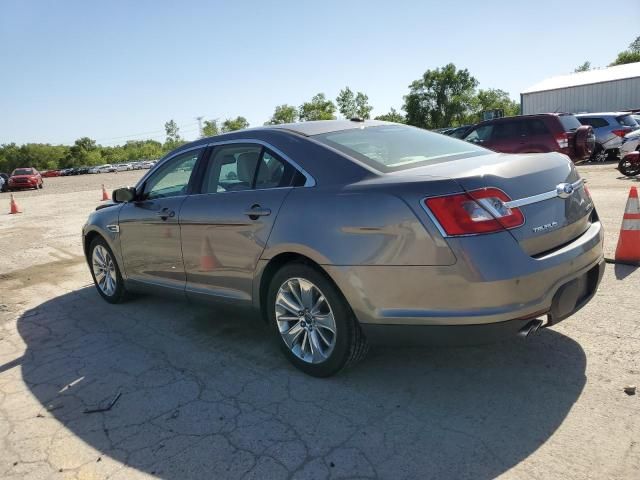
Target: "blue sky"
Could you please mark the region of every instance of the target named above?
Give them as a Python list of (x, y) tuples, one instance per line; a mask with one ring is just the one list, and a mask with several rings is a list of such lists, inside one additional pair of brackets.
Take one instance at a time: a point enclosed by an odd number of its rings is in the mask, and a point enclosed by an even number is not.
[(448, 1), (276, 1), (70, 1), (3, 0), (0, 4), (0, 143), (19, 142), (71, 143), (78, 137), (89, 136), (108, 146), (132, 138), (161, 138), (165, 120), (175, 119), (187, 139), (197, 136), (196, 116), (221, 119), (244, 115), (254, 127), (266, 121), (279, 103), (299, 105), (320, 91), (333, 99), (344, 85), (368, 93), (375, 114), (385, 113), (391, 107), (400, 108), (409, 83), (426, 71), (452, 62), (471, 71), (483, 88), (502, 88), (517, 100), (521, 90), (549, 76), (567, 73), (586, 60), (597, 66), (605, 66), (639, 34), (640, 2), (636, 0), (619, 5), (603, 16), (603, 1)]

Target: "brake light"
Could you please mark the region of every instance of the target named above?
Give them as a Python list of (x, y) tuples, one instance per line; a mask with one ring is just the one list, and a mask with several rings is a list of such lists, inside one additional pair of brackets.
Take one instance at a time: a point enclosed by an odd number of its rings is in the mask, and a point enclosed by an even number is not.
[(485, 188), (465, 193), (446, 196), (429, 198), (425, 200), (425, 204), (433, 214), (448, 236), (490, 233), (521, 226), (524, 222), (524, 217), (519, 208), (508, 208), (505, 204), (511, 200), (504, 192), (496, 188)]
[(560, 149), (561, 148), (568, 148), (569, 144), (569, 138), (568, 133), (564, 132), (555, 135), (555, 139)]
[(628, 132), (629, 134), (630, 129), (616, 129), (610, 132), (619, 137), (624, 137)]

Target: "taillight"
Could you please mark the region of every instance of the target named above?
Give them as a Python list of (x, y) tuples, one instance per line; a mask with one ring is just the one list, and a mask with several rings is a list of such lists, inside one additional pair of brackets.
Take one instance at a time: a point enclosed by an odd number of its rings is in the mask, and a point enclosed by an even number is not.
[(616, 129), (610, 132), (619, 137), (624, 137), (628, 132), (629, 134), (630, 129)]
[(555, 139), (560, 149), (561, 148), (568, 148), (569, 144), (569, 138), (568, 133), (564, 132), (555, 135)]
[(521, 226), (524, 222), (524, 217), (519, 208), (508, 208), (505, 204), (511, 200), (504, 192), (496, 188), (485, 188), (465, 193), (439, 197), (427, 198), (425, 204), (435, 217), (448, 236), (490, 233)]

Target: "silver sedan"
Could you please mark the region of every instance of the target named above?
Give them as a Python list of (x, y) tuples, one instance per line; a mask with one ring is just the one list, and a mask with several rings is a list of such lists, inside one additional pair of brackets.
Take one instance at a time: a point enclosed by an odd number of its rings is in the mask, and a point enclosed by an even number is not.
[(384, 122), (356, 120), (310, 122), (243, 130), (190, 143), (165, 156), (133, 187), (113, 191), (113, 202), (101, 206), (91, 214), (83, 230), (85, 254), (99, 294), (108, 302), (119, 303), (132, 291), (148, 291), (235, 306), (257, 313), (269, 324), (287, 358), (299, 369), (316, 376), (330, 376), (365, 356), (369, 343), (471, 343), (533, 334), (541, 326), (551, 326), (575, 312), (593, 297), (603, 273), (603, 230), (589, 193), (568, 157), (555, 153), (516, 155), (499, 154), (459, 140), (412, 127)]

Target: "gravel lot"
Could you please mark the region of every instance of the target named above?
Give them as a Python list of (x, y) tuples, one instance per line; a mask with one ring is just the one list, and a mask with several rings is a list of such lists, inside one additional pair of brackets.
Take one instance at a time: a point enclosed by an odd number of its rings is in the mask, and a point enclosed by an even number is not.
[[(535, 338), (473, 348), (375, 348), (361, 365), (334, 378), (322, 380), (305, 376), (289, 366), (261, 323), (235, 314), (160, 298), (140, 297), (118, 307), (103, 302), (94, 290), (81, 250), (80, 230), (89, 212), (99, 203), (101, 182), (109, 189), (134, 183), (145, 171), (45, 179), (45, 189), (14, 194), (24, 213), (8, 216), (9, 194), (0, 194), (0, 286), (0, 478), (99, 478), (130, 479), (155, 477), (178, 480), (196, 478), (377, 478), (638, 479), (640, 467), (640, 394), (630, 397), (623, 392), (624, 385), (640, 383), (640, 325), (637, 306), (640, 271), (631, 267), (609, 265), (597, 297), (585, 308), (553, 329), (543, 330)], [(580, 166), (607, 230), (606, 254), (613, 256), (629, 186), (640, 185), (637, 179), (620, 178), (613, 165)], [(110, 411), (84, 414), (85, 410), (106, 406), (117, 398)]]

